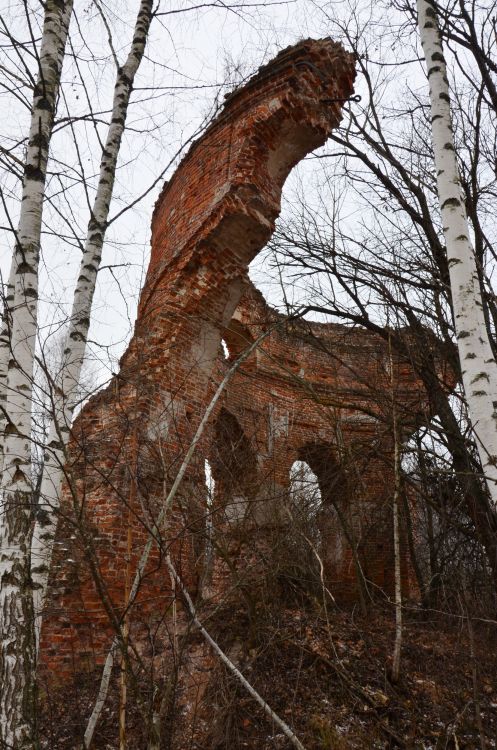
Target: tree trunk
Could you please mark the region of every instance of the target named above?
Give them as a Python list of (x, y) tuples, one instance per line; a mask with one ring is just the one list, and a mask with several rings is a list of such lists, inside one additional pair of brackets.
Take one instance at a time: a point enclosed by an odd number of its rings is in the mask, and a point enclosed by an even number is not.
[(101, 160), (98, 187), (87, 231), (87, 235), (74, 297), (72, 312), (64, 346), (61, 381), (53, 396), (53, 408), (52, 421), (47, 442), (43, 477), (40, 492), (40, 500), (32, 545), (32, 573), (34, 585), (34, 606), (37, 620), (36, 631), (39, 638), (41, 618), (57, 524), (66, 448), (75, 406), (89, 329), (91, 309), (102, 252), (120, 147), (135, 76), (142, 61), (152, 17), (153, 0), (141, 0), (134, 30), (132, 45), (125, 64), (118, 68), (114, 92), (110, 124)]
[(470, 239), (465, 206), (462, 196), (453, 136), (448, 82), (435, 6), (427, 0), (417, 0), (419, 32), (428, 70), (432, 121), (432, 132), (438, 190), (448, 261), (455, 327), (464, 388), (483, 470), (493, 503), (497, 507), (497, 364), (494, 358), (484, 317), (481, 291), (474, 252)]
[(402, 643), (402, 601), (400, 531), (399, 516), (399, 505), (401, 486), (401, 472), (400, 439), (397, 414), (394, 364), (392, 354), (391, 338), (389, 337), (388, 345), (389, 349), (392, 408), (392, 422), (394, 446), (394, 481), (393, 504), (393, 536), (394, 558), (395, 604), (395, 638), (392, 662), (391, 680), (394, 684), (399, 681), (400, 671), (400, 663)]
[(467, 514), (474, 524), (478, 536), (485, 550), (489, 564), (491, 568), (494, 585), (494, 596), (497, 596), (497, 512), (486, 490), (485, 485), (475, 471), (475, 467), (470, 455), (466, 438), (462, 433), (457, 419), (450, 405), (448, 395), (441, 385), (435, 370), (433, 360), (431, 362), (426, 348), (422, 353), (422, 363), (418, 370), (420, 376), (431, 399), (433, 411), (438, 415), (447, 440), (447, 446), (452, 457), (453, 467), (463, 488)]
[(2, 323), (0, 333), (0, 473), (3, 469), (5, 433), (8, 421), (7, 417), (6, 406), (7, 392), (6, 388), (10, 355), (11, 327), (11, 311), (14, 300), (15, 288), (15, 275), (16, 269), (13, 257), (12, 259), (8, 281), (4, 291), (3, 302)]
[(0, 361), (8, 347), (8, 370), (4, 394), (5, 415), (7, 423), (4, 445), (4, 462), (1, 488), (3, 511), (0, 539), (0, 730), (4, 746), (19, 749), (36, 748), (36, 667), (30, 558), (32, 510), (31, 464), (31, 414), (32, 380), (37, 327), (38, 267), (43, 204), (48, 156), (69, 24), (72, 12), (72, 0), (46, 0), (43, 31), (38, 63), (39, 71), (34, 91), (29, 138), (24, 171), (21, 211), (12, 264), (11, 276), (14, 280), (13, 306), (6, 305), (6, 322), (10, 324), (10, 341), (2, 335)]

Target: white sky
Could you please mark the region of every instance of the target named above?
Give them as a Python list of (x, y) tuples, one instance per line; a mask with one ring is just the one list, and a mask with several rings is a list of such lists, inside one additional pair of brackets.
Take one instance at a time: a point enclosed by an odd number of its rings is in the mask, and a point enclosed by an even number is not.
[[(166, 15), (154, 20), (147, 48), (147, 59), (143, 62), (135, 83), (134, 102), (128, 114), (128, 131), (123, 144), (111, 213), (113, 217), (152, 184), (212, 110), (216, 99), (280, 50), (304, 36), (320, 36), (323, 16), (313, 3), (304, 1), (276, 3), (250, 9), (195, 8), (200, 2), (162, 0), (160, 8)], [(85, 173), (91, 195), (100, 155), (93, 125), (79, 121), (72, 129), (55, 127), (48, 190), (54, 198), (54, 206), (47, 204), (44, 211), (45, 231), (42, 246), (41, 310), (41, 336), (58, 329), (57, 321), (65, 320), (80, 256), (71, 236), (73, 231), (82, 239), (88, 219), (87, 197), (75, 177)], [(138, 297), (148, 259), (151, 211), (164, 180), (160, 181), (138, 205), (115, 222), (108, 231), (90, 331), (99, 379), (105, 381), (122, 353), (132, 331)], [(58, 116), (87, 114), (90, 104), (101, 120), (100, 137), (105, 138), (105, 116), (111, 105), (114, 69), (110, 55), (107, 31), (94, 5), (76, 0), (70, 36), (78, 64), (68, 55), (65, 62), (63, 91)], [(114, 48), (120, 61), (126, 58), (138, 4), (136, 0), (112, 0), (101, 4), (111, 29)], [(27, 134), (29, 111), (4, 88), (0, 92), (0, 122), (1, 144), (8, 149)], [(6, 27), (20, 42), (29, 38), (21, 3), (2, 2), (0, 16)], [(19, 182), (4, 171), (0, 178), (12, 226), (17, 225)], [(22, 51), (23, 61), (8, 49), (0, 63), (24, 77), (23, 64), (34, 67), (31, 56)], [(5, 277), (8, 273), (13, 236), (3, 229), (0, 238), (0, 269)], [(35, 35), (40, 23), (39, 5), (33, 0), (31, 20)], [(9, 222), (2, 206), (0, 224), (4, 229)], [(22, 143), (15, 152), (22, 159)], [(30, 90), (23, 90), (28, 101)]]
[[(305, 37), (341, 36), (336, 26), (351, 16), (351, 3), (300, 0), (262, 5), (251, 9), (200, 7), (202, 0), (161, 0), (160, 9), (166, 14), (154, 20), (144, 62), (138, 74), (115, 187), (110, 217), (114, 217), (156, 180), (180, 148), (213, 111), (214, 101), (276, 54), (278, 50)], [(75, 122), (73, 132), (67, 127), (55, 129), (48, 187), (54, 202), (45, 206), (45, 230), (42, 247), (43, 272), (41, 282), (41, 337), (56, 330), (67, 315), (80, 254), (70, 233), (84, 237), (88, 217), (87, 198), (78, 178), (84, 170), (90, 200), (100, 157), (94, 126), (85, 121)], [(135, 208), (124, 213), (108, 230), (90, 332), (93, 366), (98, 382), (104, 382), (117, 367), (117, 359), (121, 355), (132, 332), (138, 298), (148, 259), (152, 209), (163, 182), (163, 178)], [(99, 134), (105, 138), (105, 120), (111, 104), (114, 73), (105, 26), (93, 3), (75, 0), (76, 15), (71, 27), (71, 41), (79, 62), (68, 55), (64, 69), (64, 83), (58, 117), (87, 113), (90, 106), (100, 119)], [(392, 20), (392, 13), (380, 5), (362, 2), (353, 24), (366, 25), (371, 42), (367, 52), (380, 62), (412, 57), (415, 40), (396, 49), (385, 19)], [(120, 62), (126, 57), (138, 4), (137, 0), (110, 0), (101, 4), (111, 29), (113, 44)], [(29, 113), (10, 92), (0, 89), (0, 144), (8, 148), (27, 133)], [(310, 158), (301, 165), (285, 187), (283, 213), (291, 213), (292, 198), (300, 190), (299, 181), (303, 179), (308, 200), (312, 203), (315, 185), (325, 182), (323, 162)], [(28, 38), (21, 2), (0, 1), (0, 19), (19, 40)], [(407, 85), (422, 88), (426, 85), (418, 64), (392, 69), (385, 97)], [(17, 224), (19, 185), (4, 169), (0, 182), (13, 225)], [(273, 304), (282, 298), (276, 284), (269, 283), (267, 273), (252, 269), (252, 276)], [(8, 273), (12, 243), (10, 234), (3, 230), (0, 236), (0, 268), (3, 274)], [(0, 50), (0, 63), (25, 75), (21, 64), (34, 65), (26, 54), (22, 64), (12, 52)], [(350, 201), (347, 207), (350, 222), (364, 208)], [(32, 27), (39, 23), (39, 3), (33, 0)], [(5, 227), (9, 221), (0, 205), (0, 226)], [(299, 296), (298, 284), (288, 293)], [(364, 84), (358, 80), (357, 90), (364, 91)], [(15, 153), (22, 158), (22, 142)], [(378, 67), (378, 75), (385, 75), (385, 69)], [(165, 174), (170, 177), (175, 164)]]

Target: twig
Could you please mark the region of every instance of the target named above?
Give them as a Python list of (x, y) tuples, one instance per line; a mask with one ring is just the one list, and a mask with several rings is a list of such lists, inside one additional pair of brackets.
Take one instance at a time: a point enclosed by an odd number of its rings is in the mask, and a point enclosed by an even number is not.
[[(289, 643), (303, 650), (317, 658), (336, 673), (342, 681), (346, 684), (350, 691), (357, 695), (376, 711), (378, 707), (376, 702), (367, 692), (353, 682), (339, 666), (335, 664), (329, 659), (322, 654), (309, 648), (306, 648), (300, 643), (289, 640)], [(376, 720), (382, 731), (397, 743), (400, 748), (406, 748), (406, 743), (393, 729), (376, 717)]]
[(261, 707), (266, 715), (278, 726), (288, 739), (293, 746), (299, 750), (305, 750), (304, 746), (297, 737), (290, 727), (278, 716), (238, 669), (228, 657), (204, 627), (199, 619), (193, 602), (188, 592), (184, 586), (173, 565), (168, 554), (166, 557), (166, 564), (170, 572), (182, 594), (194, 623), (204, 638), (222, 662), (227, 668), (236, 678), (244, 688), (256, 701)]
[[(173, 484), (153, 525), (139, 561), (127, 603), (127, 611), (131, 608), (138, 592), (143, 575), (154, 541), (159, 541), (160, 535), (160, 529), (176, 495), (192, 457), (215, 407), (226, 386), (239, 367), (271, 332), (278, 325), (282, 325), (280, 320), (276, 325), (271, 327), (253, 342), (237, 359), (228, 371), (218, 387), (207, 408), (194, 436)], [(97, 722), (104, 704), (108, 689), (110, 673), (112, 662), (108, 667), (109, 657), (120, 645), (120, 637), (116, 635), (113, 640), (102, 674), (98, 697), (87, 725), (84, 737), (83, 750), (89, 750)]]

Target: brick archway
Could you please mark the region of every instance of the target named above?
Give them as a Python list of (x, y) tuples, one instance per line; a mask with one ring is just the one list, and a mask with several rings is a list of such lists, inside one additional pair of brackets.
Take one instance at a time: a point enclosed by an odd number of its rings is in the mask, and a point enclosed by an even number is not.
[(236, 417), (223, 406), (220, 411), (213, 425), (209, 456), (210, 464), (212, 468), (212, 475), (215, 481), (215, 489), (212, 514), (214, 528), (222, 528), (225, 524), (242, 523), (250, 512), (250, 505), (257, 493), (257, 462), (255, 453), (249, 437), (245, 433)]

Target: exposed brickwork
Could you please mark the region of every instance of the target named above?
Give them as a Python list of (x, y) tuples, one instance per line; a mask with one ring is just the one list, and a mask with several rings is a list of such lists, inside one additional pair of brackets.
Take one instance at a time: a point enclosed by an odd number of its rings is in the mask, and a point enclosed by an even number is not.
[[(220, 595), (231, 573), (222, 556), (214, 554), (206, 567), (206, 529), (235, 555), (233, 566), (251, 565), (258, 544), (264, 544), (268, 530), (289, 523), (284, 510), (291, 465), (298, 459), (306, 461), (318, 477), (323, 500), (319, 515), (327, 584), (336, 597), (355, 597), (355, 576), (350, 544), (340, 529), (333, 502), (346, 518), (367, 577), (387, 592), (392, 591), (391, 498), (392, 489), (390, 360), (385, 342), (368, 332), (343, 326), (286, 322), (270, 309), (247, 279), (247, 266), (269, 239), (280, 209), (281, 188), (292, 166), (323, 142), (340, 119), (341, 102), (351, 95), (354, 72), (352, 56), (330, 40), (304, 42), (283, 52), (242, 88), (229, 96), (221, 114), (191, 149), (157, 201), (152, 224), (152, 257), (141, 299), (134, 337), (111, 384), (89, 402), (75, 424), (64, 504), (65, 518), (60, 530), (42, 636), (42, 659), (62, 676), (103, 660), (123, 611), (127, 578), (131, 578), (160, 508), (212, 393), (230, 364), (222, 354), (221, 339), (226, 340), (231, 359), (271, 325), (272, 332), (239, 370), (227, 387), (198, 448), (167, 523), (154, 533), (162, 542), (161, 554), (155, 545), (132, 617), (134, 634), (145, 645), (158, 622), (170, 616), (171, 583), (161, 557), (168, 548), (190, 589)], [(409, 431), (428, 406), (408, 363), (394, 359), (397, 404), (405, 411), (404, 428)], [(204, 460), (209, 459), (217, 488), (209, 506), (204, 479)]]

